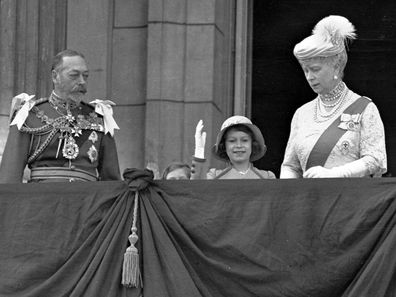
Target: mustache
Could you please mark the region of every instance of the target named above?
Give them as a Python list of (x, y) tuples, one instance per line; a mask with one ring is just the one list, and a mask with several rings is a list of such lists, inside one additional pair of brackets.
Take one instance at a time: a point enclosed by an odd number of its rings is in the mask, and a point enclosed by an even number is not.
[(75, 92), (80, 92), (84, 94), (87, 92), (87, 88), (84, 86), (77, 86), (73, 88), (72, 91)]

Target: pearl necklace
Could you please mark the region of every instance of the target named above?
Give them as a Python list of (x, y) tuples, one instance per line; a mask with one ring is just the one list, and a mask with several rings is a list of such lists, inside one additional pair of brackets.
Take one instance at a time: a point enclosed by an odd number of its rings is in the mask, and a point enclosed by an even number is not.
[(339, 104), (342, 98), (342, 96), (339, 96), (339, 97), (335, 102), (331, 104), (326, 104), (321, 98), (319, 101), (321, 104), (322, 105), (327, 108), (331, 108)]
[[(323, 114), (322, 110), (321, 109), (321, 100), (318, 96), (316, 103), (314, 111), (314, 121), (318, 123), (324, 122), (330, 119), (336, 114), (337, 114), (344, 104), (346, 96), (347, 98), (348, 88), (344, 88), (343, 92), (336, 105), (338, 104), (338, 106), (337, 107), (333, 106), (331, 107), (336, 107), (328, 114)], [(320, 120), (319, 117), (323, 119)]]
[(340, 81), (329, 93), (325, 94), (321, 94), (319, 95), (320, 99), (324, 102), (329, 102), (338, 101), (341, 97), (346, 87), (345, 83), (342, 81)]

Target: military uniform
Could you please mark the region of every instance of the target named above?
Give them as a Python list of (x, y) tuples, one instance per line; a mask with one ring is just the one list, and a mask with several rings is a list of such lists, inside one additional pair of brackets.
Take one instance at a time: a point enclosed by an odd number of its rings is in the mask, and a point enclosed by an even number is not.
[[(26, 93), (20, 104), (14, 102), (15, 106), (11, 115), (12, 121), (0, 168), (0, 182), (5, 183), (21, 182), (25, 167), (27, 164), (31, 171), (30, 181), (38, 182), (51, 181), (84, 181), (107, 180), (120, 180), (120, 176), (118, 159), (115, 141), (111, 134), (115, 130), (106, 131), (106, 116), (96, 112), (95, 106), (82, 102), (78, 105), (66, 106), (64, 101), (52, 95), (48, 98), (34, 99), (26, 98)], [(103, 101), (97, 100), (99, 105), (104, 105)], [(111, 120), (115, 123), (110, 114)]]

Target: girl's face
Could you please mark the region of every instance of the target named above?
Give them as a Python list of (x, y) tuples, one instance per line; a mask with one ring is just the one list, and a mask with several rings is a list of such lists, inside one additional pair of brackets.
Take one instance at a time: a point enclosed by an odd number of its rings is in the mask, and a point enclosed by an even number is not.
[(237, 130), (232, 128), (225, 134), (225, 142), (226, 152), (229, 159), (232, 164), (239, 163), (239, 164), (247, 162), (250, 162), (250, 158), (252, 151), (252, 139), (250, 135), (242, 131)]
[(314, 92), (318, 94), (326, 94), (333, 90), (340, 80), (341, 79), (334, 79), (335, 75), (339, 76), (339, 72), (337, 68), (329, 60), (325, 58), (314, 58), (310, 59), (299, 61), (307, 81)]

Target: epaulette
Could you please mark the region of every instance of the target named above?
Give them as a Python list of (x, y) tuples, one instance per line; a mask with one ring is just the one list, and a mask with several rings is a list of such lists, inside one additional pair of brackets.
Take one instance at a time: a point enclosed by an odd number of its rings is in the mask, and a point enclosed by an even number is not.
[(101, 119), (103, 119), (103, 115), (100, 114), (95, 111), (95, 105), (84, 101), (80, 101), (82, 102), (80, 104), (84, 106), (87, 109), (89, 109), (89, 113), (91, 114), (95, 114), (95, 116), (93, 116)]
[(89, 107), (93, 109), (95, 109), (95, 105), (92, 104), (84, 101), (81, 101), (81, 104)]
[(44, 103), (48, 101), (48, 98), (46, 97), (42, 97), (44, 98), (35, 99), (35, 106), (39, 105), (40, 104)]
[[(18, 95), (12, 98), (12, 99), (9, 117), (10, 121), (13, 119), (17, 112), (21, 109), (25, 102), (20, 96), (21, 95)], [(33, 102), (34, 106), (35, 106), (44, 102), (49, 99), (45, 98), (41, 98), (39, 99), (33, 98), (31, 99)]]

